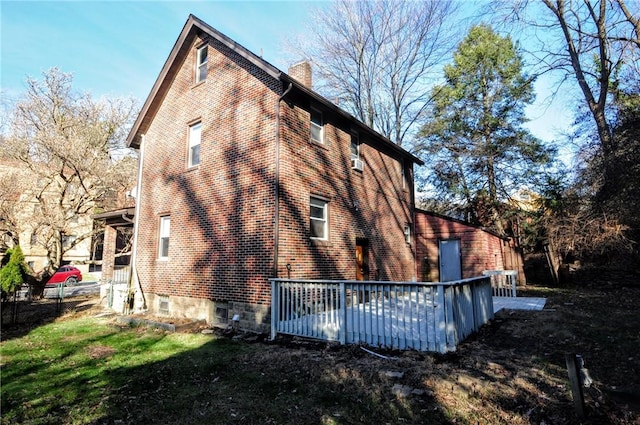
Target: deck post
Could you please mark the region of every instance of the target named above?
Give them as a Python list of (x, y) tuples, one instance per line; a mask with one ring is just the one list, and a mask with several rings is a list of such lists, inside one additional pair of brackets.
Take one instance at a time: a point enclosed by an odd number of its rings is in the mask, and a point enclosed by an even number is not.
[(435, 309), (435, 319), (436, 341), (436, 348), (441, 353), (445, 353), (448, 351), (447, 346), (447, 329), (446, 312), (447, 308), (445, 304), (445, 287), (441, 284), (437, 284), (437, 303)]
[(565, 354), (566, 365), (567, 367), (570, 383), (573, 400), (574, 408), (578, 417), (583, 418), (585, 417), (584, 397), (583, 395), (582, 384), (580, 376), (580, 369), (577, 360), (577, 355), (573, 353), (569, 354)]
[(275, 340), (277, 333), (277, 322), (279, 315), (278, 309), (279, 301), (279, 297), (275, 280), (271, 280), (271, 335), (270, 337), (272, 341)]
[(347, 322), (347, 304), (345, 283), (341, 281), (339, 285), (340, 297), (340, 314), (339, 335), (339, 340), (342, 345), (346, 344)]

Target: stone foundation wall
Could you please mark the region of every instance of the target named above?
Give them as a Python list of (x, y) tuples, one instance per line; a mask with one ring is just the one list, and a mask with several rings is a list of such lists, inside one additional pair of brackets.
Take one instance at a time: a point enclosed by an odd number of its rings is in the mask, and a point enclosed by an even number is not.
[(179, 296), (166, 296), (148, 293), (146, 297), (147, 308), (151, 314), (176, 318), (187, 318), (195, 320), (204, 320), (210, 325), (218, 327), (226, 327), (233, 324), (233, 319), (237, 314), (238, 322), (237, 327), (242, 330), (263, 333), (270, 333), (270, 306), (250, 304), (241, 302), (224, 302)]

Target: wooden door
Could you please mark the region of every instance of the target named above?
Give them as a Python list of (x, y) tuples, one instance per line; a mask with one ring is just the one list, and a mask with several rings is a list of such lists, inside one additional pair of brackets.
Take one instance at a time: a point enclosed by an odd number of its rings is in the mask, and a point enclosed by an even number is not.
[(369, 280), (368, 253), (368, 244), (366, 240), (356, 239), (356, 250), (355, 254), (356, 258), (356, 280)]

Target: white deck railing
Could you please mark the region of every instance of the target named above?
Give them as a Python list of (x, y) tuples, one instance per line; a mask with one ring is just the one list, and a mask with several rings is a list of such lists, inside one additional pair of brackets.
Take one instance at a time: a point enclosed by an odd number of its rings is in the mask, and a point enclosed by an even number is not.
[(279, 333), (346, 343), (359, 343), (387, 348), (445, 352), (455, 350), (456, 345), (493, 317), (493, 303), (489, 276), (439, 283), (405, 282), (309, 280), (270, 279), (272, 285), (271, 334), (272, 340)]
[(502, 297), (516, 297), (517, 293), (516, 289), (517, 275), (518, 274), (516, 270), (483, 270), (483, 275), (491, 277), (491, 283), (493, 290), (493, 296)]

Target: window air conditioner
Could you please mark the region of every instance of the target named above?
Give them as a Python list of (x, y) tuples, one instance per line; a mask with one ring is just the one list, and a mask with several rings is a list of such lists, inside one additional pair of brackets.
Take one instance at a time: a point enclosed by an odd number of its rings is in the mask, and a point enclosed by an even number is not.
[(363, 164), (362, 160), (354, 158), (351, 159), (351, 163), (352, 169), (353, 169), (361, 171), (363, 170)]

